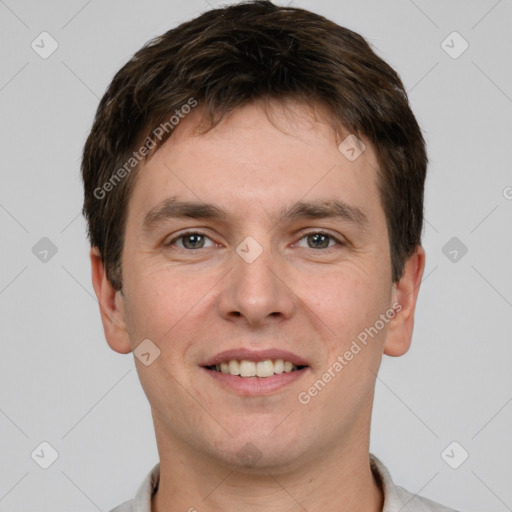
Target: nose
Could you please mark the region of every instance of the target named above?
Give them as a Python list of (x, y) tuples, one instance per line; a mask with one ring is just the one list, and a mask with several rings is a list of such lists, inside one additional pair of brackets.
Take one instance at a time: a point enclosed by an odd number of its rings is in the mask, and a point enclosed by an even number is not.
[[(298, 299), (293, 289), (290, 273), (287, 269), (286, 262), (272, 251), (268, 244), (264, 247), (256, 244), (252, 238), (248, 245), (240, 244), (238, 251), (233, 253), (233, 269), (224, 280), (219, 302), (220, 314), (226, 319), (244, 322), (252, 327), (262, 326), (269, 323), (276, 322), (292, 316), (297, 304)], [(254, 253), (262, 252), (254, 259)]]

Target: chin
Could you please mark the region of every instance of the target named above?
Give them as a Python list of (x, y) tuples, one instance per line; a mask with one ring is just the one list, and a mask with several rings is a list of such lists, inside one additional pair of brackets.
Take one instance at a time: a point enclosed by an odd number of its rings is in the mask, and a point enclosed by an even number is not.
[(259, 429), (257, 434), (254, 429), (246, 429), (243, 434), (224, 439), (223, 442), (212, 442), (208, 450), (211, 456), (232, 470), (257, 474), (263, 474), (284, 472), (291, 470), (293, 466), (300, 465), (301, 449), (300, 440), (291, 432), (282, 431), (278, 436), (277, 431)]

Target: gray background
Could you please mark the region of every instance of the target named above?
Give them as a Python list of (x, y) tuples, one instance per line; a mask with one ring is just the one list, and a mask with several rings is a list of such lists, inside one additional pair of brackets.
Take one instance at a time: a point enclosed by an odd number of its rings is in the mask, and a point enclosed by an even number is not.
[[(107, 510), (132, 497), (143, 478), (158, 459), (149, 408), (137, 377), (132, 355), (118, 355), (107, 347), (91, 282), (85, 224), (80, 214), (83, 194), (79, 174), (80, 153), (99, 100), (113, 75), (145, 41), (221, 2), (152, 0), (145, 2), (83, 0), (43, 2), (16, 0), (0, 0), (0, 70), (1, 148), (0, 228), (2, 235), (2, 263), (0, 267), (0, 378), (0, 511), (50, 512)], [(511, 364), (512, 272), (511, 268), (512, 172), (510, 161), (512, 102), (512, 4), (510, 0), (455, 1), (390, 0), (294, 1), (293, 5), (308, 8), (362, 34), (401, 75), (429, 146), (430, 165), (426, 191), (424, 246), (427, 252), (427, 263), (418, 303), (412, 349), (402, 358), (384, 357), (377, 385), (370, 449), (389, 467), (395, 481), (406, 488), (462, 511), (512, 511), (511, 462), (512, 387)], [(48, 469), (42, 469), (30, 455), (45, 440), (60, 454)], [(49, 50), (50, 40), (40, 41), (45, 30), (58, 42), (58, 49), (45, 60), (31, 48), (32, 41)], [(457, 470), (451, 468), (441, 454), (453, 440), (459, 444), (448, 452), (451, 464), (461, 463), (462, 446), (470, 456)], [(456, 30), (470, 46), (455, 59), (464, 42), (455, 35), (442, 42)], [(49, 238), (58, 252), (41, 253), (48, 243)], [(462, 256), (462, 243), (469, 251)]]

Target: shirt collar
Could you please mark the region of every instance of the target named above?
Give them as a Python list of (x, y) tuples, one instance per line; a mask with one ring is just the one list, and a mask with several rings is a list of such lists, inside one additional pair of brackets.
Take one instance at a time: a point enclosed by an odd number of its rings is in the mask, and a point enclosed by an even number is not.
[[(370, 466), (373, 474), (380, 485), (384, 495), (384, 502), (382, 512), (396, 512), (400, 511), (405, 512), (404, 508), (407, 504), (415, 496), (407, 493), (393, 483), (390, 473), (381, 461), (377, 457), (370, 453)], [(143, 481), (140, 486), (135, 497), (133, 511), (136, 512), (151, 512), (151, 502), (153, 494), (158, 490), (160, 471), (160, 463), (157, 463)]]
[(382, 512), (393, 512), (402, 510), (404, 504), (403, 501), (398, 494), (397, 488), (392, 480), (390, 473), (381, 461), (377, 457), (370, 453), (369, 455), (370, 459), (370, 466), (374, 476), (381, 486), (384, 496), (384, 500)]

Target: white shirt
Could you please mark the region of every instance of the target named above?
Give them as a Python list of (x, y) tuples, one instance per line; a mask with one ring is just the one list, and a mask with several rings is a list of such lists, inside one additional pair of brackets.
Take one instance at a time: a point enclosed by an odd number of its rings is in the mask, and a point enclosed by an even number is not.
[[(373, 473), (376, 477), (381, 482), (384, 495), (384, 503), (382, 512), (458, 512), (426, 498), (413, 494), (401, 487), (394, 484), (387, 469), (379, 459), (370, 453), (370, 465)], [(128, 501), (111, 510), (110, 512), (151, 512), (151, 498), (158, 488), (160, 471), (160, 465), (158, 462), (146, 477), (140, 486), (134, 499)]]

